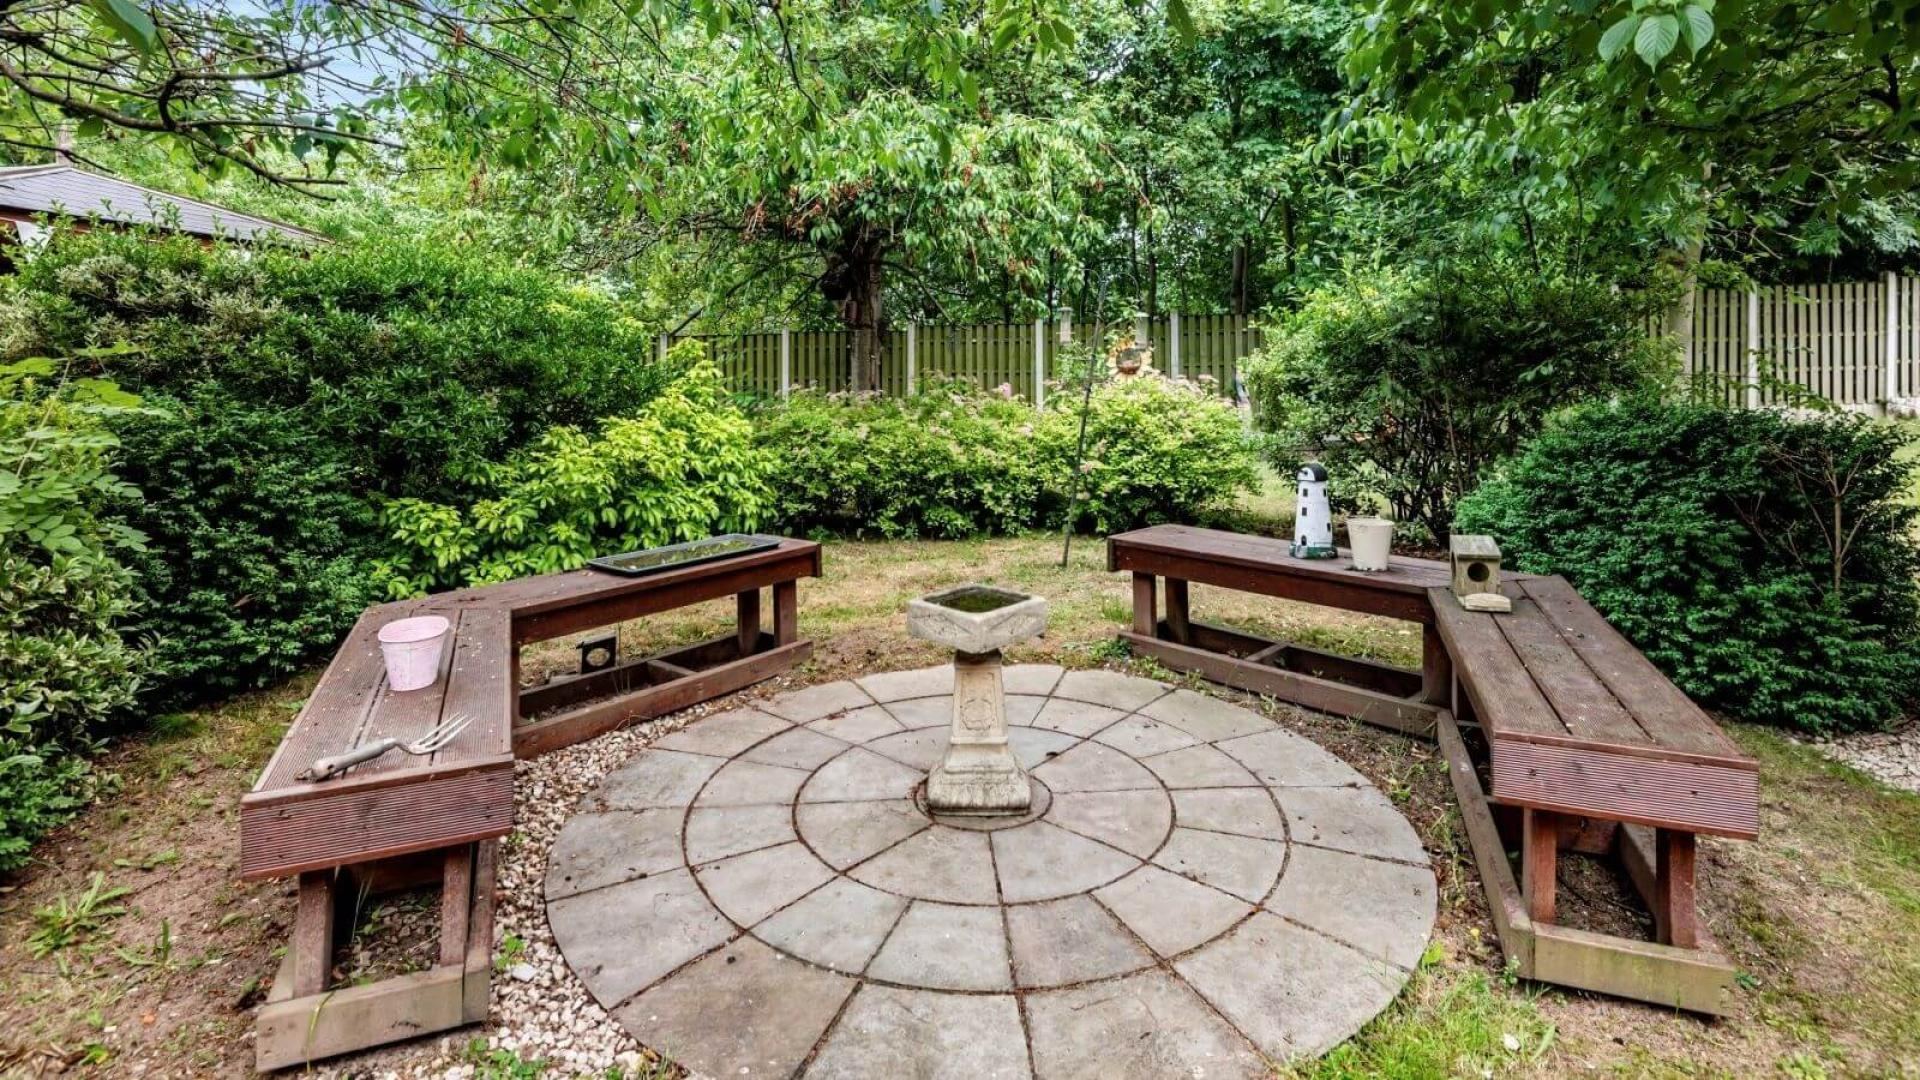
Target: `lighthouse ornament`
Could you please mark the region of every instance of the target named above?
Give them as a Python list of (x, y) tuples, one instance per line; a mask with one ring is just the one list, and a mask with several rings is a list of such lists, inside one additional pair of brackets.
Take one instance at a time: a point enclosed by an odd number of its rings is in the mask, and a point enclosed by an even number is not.
[(1319, 462), (1307, 462), (1297, 472), (1298, 493), (1293, 543), (1289, 551), (1292, 557), (1302, 559), (1335, 559), (1338, 553), (1333, 540), (1330, 509), (1327, 493), (1327, 472)]

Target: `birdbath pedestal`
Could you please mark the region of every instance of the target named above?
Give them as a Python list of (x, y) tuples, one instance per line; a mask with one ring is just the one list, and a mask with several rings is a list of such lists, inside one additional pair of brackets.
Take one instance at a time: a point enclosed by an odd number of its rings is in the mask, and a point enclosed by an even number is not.
[(941, 763), (929, 774), (926, 791), (927, 808), (936, 813), (966, 815), (1022, 814), (1028, 810), (1032, 798), (1030, 782), (1009, 748), (1002, 679), (1003, 647), (1044, 633), (1048, 606), (1043, 598), (985, 585), (966, 585), (910, 601), (906, 618), (910, 636), (954, 649), (954, 692), (949, 744)]

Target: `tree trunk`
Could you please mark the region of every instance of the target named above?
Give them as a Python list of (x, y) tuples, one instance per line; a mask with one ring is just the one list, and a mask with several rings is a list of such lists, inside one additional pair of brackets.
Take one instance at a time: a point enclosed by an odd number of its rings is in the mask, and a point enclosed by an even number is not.
[(849, 389), (858, 392), (879, 392), (888, 349), (887, 323), (884, 308), (884, 259), (888, 248), (880, 232), (863, 225), (853, 225), (842, 231), (840, 245), (827, 254), (827, 266), (820, 283), (824, 297), (834, 304), (845, 327), (852, 332), (849, 353)]
[(1232, 314), (1243, 317), (1247, 312), (1249, 289), (1250, 265), (1250, 239), (1243, 234), (1232, 253), (1230, 291), (1230, 302)]

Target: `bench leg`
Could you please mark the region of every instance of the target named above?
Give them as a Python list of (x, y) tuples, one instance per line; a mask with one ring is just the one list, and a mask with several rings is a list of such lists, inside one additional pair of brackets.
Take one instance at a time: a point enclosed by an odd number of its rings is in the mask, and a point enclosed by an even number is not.
[(1132, 606), (1133, 632), (1145, 637), (1152, 638), (1157, 636), (1157, 609), (1154, 575), (1136, 572), (1133, 576), (1133, 602)]
[(1188, 581), (1169, 577), (1164, 580), (1166, 619), (1170, 636), (1173, 641), (1180, 644), (1191, 644), (1190, 617), (1190, 598)]
[(1700, 943), (1695, 889), (1696, 841), (1694, 834), (1658, 828), (1655, 833), (1656, 861), (1654, 910), (1657, 938), (1661, 943), (1686, 948), (1697, 948)]
[(1441, 638), (1435, 626), (1428, 625), (1423, 627), (1422, 680), (1421, 701), (1445, 708), (1450, 704), (1453, 691), (1452, 663)]
[(290, 950), (293, 961), (292, 997), (302, 997), (321, 993), (326, 989), (333, 955), (335, 919), (334, 872), (329, 870), (303, 872), (299, 877), (294, 929)]
[(1522, 814), (1522, 890), (1527, 902), (1529, 917), (1535, 922), (1551, 924), (1555, 921), (1556, 901), (1555, 894), (1558, 850), (1559, 816), (1554, 813), (1527, 808)]
[(750, 655), (757, 649), (761, 628), (761, 592), (757, 589), (737, 593), (737, 628), (738, 656), (745, 657)]
[(474, 847), (470, 844), (446, 850), (444, 858), (441, 901), (440, 965), (463, 965), (467, 955), (470, 915), (473, 907)]
[(774, 583), (772, 587), (776, 645), (788, 645), (798, 640), (797, 625), (797, 581), (789, 580)]

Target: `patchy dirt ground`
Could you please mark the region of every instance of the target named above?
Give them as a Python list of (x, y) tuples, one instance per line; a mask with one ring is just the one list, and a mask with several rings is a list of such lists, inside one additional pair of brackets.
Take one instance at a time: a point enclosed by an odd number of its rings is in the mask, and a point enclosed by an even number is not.
[[(1742, 969), (1735, 1016), (1714, 1023), (1587, 995), (1518, 985), (1506, 976), (1441, 762), (1429, 744), (1269, 702), (1255, 704), (1350, 762), (1396, 800), (1434, 852), (1442, 899), (1434, 949), (1400, 1001), (1349, 1045), (1297, 1073), (1327, 1076), (1539, 1075), (1920, 1075), (1920, 830), (1920, 802), (1767, 731), (1731, 728), (1762, 761), (1763, 837), (1754, 844), (1703, 842), (1701, 895), (1708, 926)], [(312, 685), (312, 675), (196, 713), (156, 720), (154, 735), (121, 747), (100, 764), (120, 787), (40, 848), (35, 864), (0, 889), (0, 1075), (239, 1076), (250, 1073), (252, 1016), (279, 957), (294, 906), (289, 884), (237, 882), (237, 804)], [(1081, 666), (1124, 662), (1109, 643), (1128, 613), (1127, 582), (1105, 571), (1100, 545), (1078, 540), (1071, 567), (1060, 569), (1057, 537), (972, 543), (833, 544), (826, 579), (802, 585), (802, 631), (819, 644), (802, 671), (737, 696), (743, 699), (861, 672), (922, 666), (941, 657), (903, 634), (905, 600), (945, 585), (983, 578), (1016, 585), (1053, 600), (1051, 634), (1009, 657)], [(684, 714), (579, 747), (519, 773), (525, 827), (510, 843), (493, 1020), (489, 1027), (331, 1063), (319, 1072), (343, 1075), (538, 1075), (616, 1070), (652, 1076), (661, 1066), (580, 1010), (562, 1011), (569, 1030), (565, 1045), (519, 1038), (530, 1010), (574, 1000), (564, 986), (539, 981), (556, 961), (539, 953), (544, 926), (534, 899), (549, 840), (583, 780), (687, 720)], [(1198, 615), (1402, 664), (1416, 660), (1420, 637), (1412, 626), (1196, 587)], [(343, 974), (405, 969), (433, 919), (403, 898), (364, 913), (360, 935), (342, 955)], [(1599, 929), (1645, 929), (1645, 917), (1612, 872), (1574, 860), (1563, 881), (1572, 921)], [(622, 651), (647, 651), (722, 631), (732, 610), (717, 603), (622, 628)], [(563, 641), (528, 659), (528, 678), (572, 668), (576, 654)], [(570, 1061), (558, 1051), (592, 1050)]]

